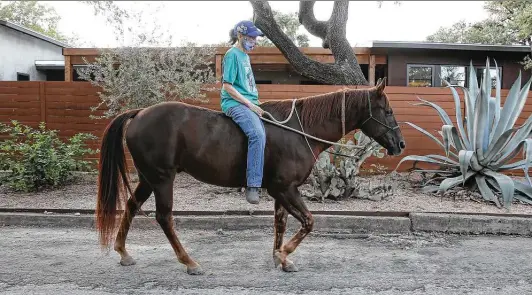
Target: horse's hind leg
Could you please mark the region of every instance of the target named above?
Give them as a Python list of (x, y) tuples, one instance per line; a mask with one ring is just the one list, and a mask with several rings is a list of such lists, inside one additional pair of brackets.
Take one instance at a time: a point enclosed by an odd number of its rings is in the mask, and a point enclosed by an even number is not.
[(201, 266), (192, 259), (181, 244), (177, 236), (173, 226), (174, 225), (172, 213), (173, 201), (173, 182), (175, 175), (175, 171), (171, 177), (166, 178), (165, 180), (154, 186), (154, 190), (156, 202), (156, 218), (169, 241), (178, 259), (178, 261), (187, 266), (187, 273), (193, 275), (199, 275), (204, 273)]
[(314, 219), (310, 212), (307, 208), (301, 197), (299, 190), (295, 186), (291, 186), (285, 191), (272, 192), (274, 197), (279, 200), (285, 209), (298, 220), (301, 222), (301, 227), (295, 235), (286, 243), (281, 246), (279, 250), (274, 253), (274, 258), (276, 265), (281, 264), (284, 271), (289, 272), (297, 271), (297, 269), (293, 263), (286, 257), (293, 252), (302, 241), (313, 229)]
[(126, 266), (132, 265), (136, 263), (134, 259), (130, 256), (125, 247), (125, 243), (131, 223), (138, 210), (139, 210), (144, 202), (148, 199), (152, 192), (152, 189), (146, 180), (139, 174), (139, 183), (136, 188), (134, 192), (134, 198), (129, 198), (127, 205), (116, 239), (114, 249), (120, 254), (121, 258), (120, 264)]

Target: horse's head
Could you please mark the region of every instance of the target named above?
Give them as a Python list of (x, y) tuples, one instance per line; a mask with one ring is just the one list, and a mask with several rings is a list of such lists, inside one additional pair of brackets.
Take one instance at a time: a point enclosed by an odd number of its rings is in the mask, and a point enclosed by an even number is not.
[(400, 155), (406, 146), (405, 142), (398, 124), (396, 120), (388, 99), (384, 91), (387, 78), (379, 79), (376, 86), (366, 90), (367, 92), (363, 94), (364, 103), (361, 102), (361, 106), (357, 115), (361, 120), (357, 127), (361, 129), (363, 133), (372, 138), (388, 151), (388, 155)]

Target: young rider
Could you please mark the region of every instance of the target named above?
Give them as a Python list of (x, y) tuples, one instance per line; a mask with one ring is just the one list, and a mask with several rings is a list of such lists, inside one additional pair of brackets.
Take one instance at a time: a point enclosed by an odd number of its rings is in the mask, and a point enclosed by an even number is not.
[(257, 37), (264, 34), (250, 21), (240, 21), (230, 32), (231, 44), (235, 45), (227, 51), (223, 59), (222, 65), (223, 73), (221, 96), (221, 109), (228, 116), (242, 129), (248, 140), (247, 167), (246, 173), (247, 179), (246, 198), (249, 203), (255, 204), (259, 204), (259, 189), (262, 185), (264, 157), (264, 152), (266, 140), (265, 130), (263, 123), (259, 117), (263, 115), (263, 110), (259, 106), (258, 93), (248, 54), (255, 46)]

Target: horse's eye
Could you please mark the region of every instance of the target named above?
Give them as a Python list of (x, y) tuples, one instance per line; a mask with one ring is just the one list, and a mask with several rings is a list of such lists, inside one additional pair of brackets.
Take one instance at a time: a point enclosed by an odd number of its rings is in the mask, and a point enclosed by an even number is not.
[(393, 111), (391, 110), (386, 110), (386, 115), (390, 116), (393, 115)]

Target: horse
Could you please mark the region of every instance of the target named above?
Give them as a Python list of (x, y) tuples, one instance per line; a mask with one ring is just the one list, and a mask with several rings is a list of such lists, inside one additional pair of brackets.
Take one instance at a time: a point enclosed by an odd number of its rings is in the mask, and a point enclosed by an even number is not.
[[(126, 266), (136, 263), (126, 249), (125, 242), (132, 220), (145, 201), (154, 193), (156, 205), (156, 220), (162, 229), (173, 249), (179, 262), (185, 265), (188, 275), (199, 275), (204, 273), (203, 267), (190, 257), (180, 242), (173, 227), (173, 183), (177, 173), (184, 172), (200, 181), (217, 186), (240, 188), (246, 186), (246, 170), (247, 138), (234, 122), (220, 111), (175, 101), (161, 103), (145, 108), (129, 110), (118, 115), (108, 124), (103, 134), (100, 151), (96, 217), (96, 227), (99, 234), (100, 246), (108, 248), (116, 229), (117, 206), (126, 206), (114, 244), (114, 250), (120, 254), (120, 264)], [(401, 154), (406, 145), (385, 92), (385, 79), (378, 81), (377, 85), (366, 89), (348, 89), (296, 99), (295, 103), (289, 100), (266, 101), (259, 106), (276, 118), (286, 118), (295, 104), (296, 115), (284, 125), (310, 135), (333, 143), (338, 141), (348, 132), (359, 129), (387, 150), (388, 155), (396, 156)], [(299, 271), (288, 257), (313, 229), (314, 218), (302, 199), (299, 189), (311, 172), (316, 160), (315, 156), (332, 145), (322, 141), (307, 138), (303, 135), (274, 124), (265, 124), (266, 139), (263, 186), (274, 200), (274, 239), (273, 256), (275, 267), (287, 272)], [(138, 186), (132, 191), (128, 180), (124, 146), (124, 137), (139, 178)], [(288, 214), (296, 218), (302, 225), (287, 243), (283, 243)], [(130, 196), (126, 203), (128, 191)]]

